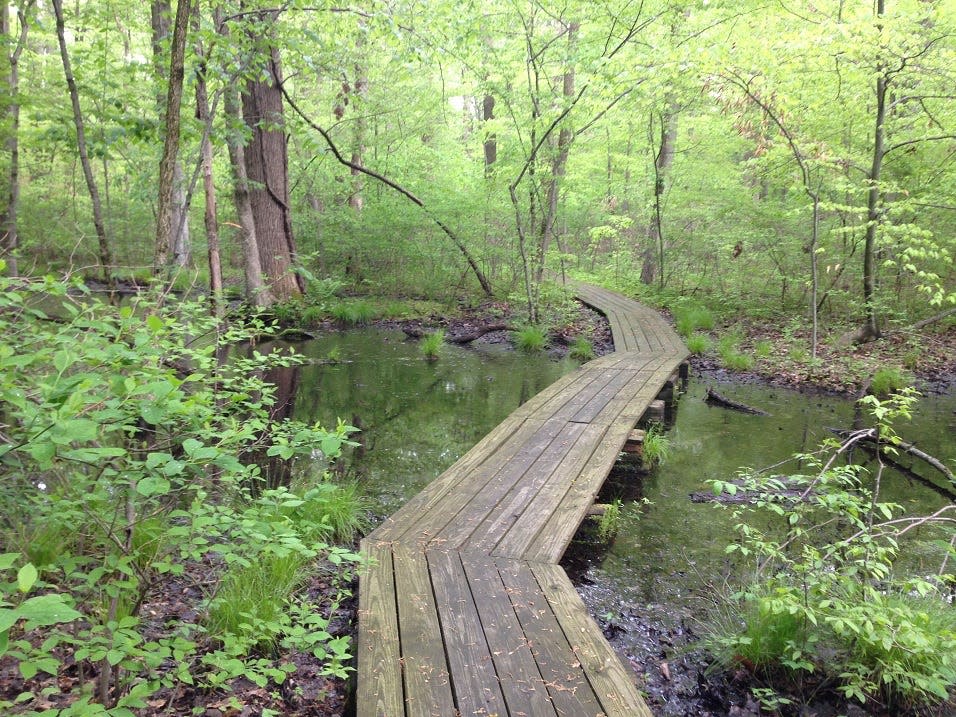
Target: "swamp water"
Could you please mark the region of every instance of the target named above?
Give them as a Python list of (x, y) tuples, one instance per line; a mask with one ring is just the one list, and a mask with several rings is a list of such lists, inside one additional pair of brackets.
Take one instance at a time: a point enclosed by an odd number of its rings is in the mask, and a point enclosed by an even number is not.
[[(687, 645), (699, 630), (699, 620), (734, 569), (723, 548), (734, 539), (732, 512), (708, 503), (693, 503), (689, 494), (707, 490), (706, 478), (731, 479), (740, 467), (768, 467), (799, 451), (813, 451), (832, 429), (852, 427), (854, 407), (850, 400), (808, 395), (778, 388), (728, 383), (692, 376), (667, 435), (671, 442), (667, 463), (645, 478), (623, 475), (609, 482), (601, 499), (642, 496), (647, 501), (625, 502), (619, 532), (611, 545), (596, 549), (593, 543), (572, 544), (564, 562), (589, 608), (617, 648), (645, 675), (673, 656), (671, 646)], [(425, 361), (416, 342), (408, 342), (400, 331), (360, 330), (328, 335), (295, 347), (316, 363), (300, 368), (295, 394), (294, 417), (333, 426), (338, 419), (361, 428), (361, 446), (345, 456), (343, 474), (359, 482), (376, 515), (384, 516), (399, 508), (517, 407), (578, 364), (572, 361), (526, 356), (499, 345), (477, 344), (472, 349), (446, 345), (438, 362)], [(897, 426), (900, 436), (952, 466), (956, 456), (956, 395), (922, 398), (912, 420)], [(947, 503), (947, 498), (892, 471), (883, 479), (884, 497), (927, 515)], [(754, 416), (708, 405), (702, 400), (709, 385), (731, 399), (769, 411), (770, 416)], [(646, 685), (658, 707), (679, 697), (676, 678), (665, 691)], [(920, 473), (944, 485), (943, 477), (920, 465)], [(689, 714), (686, 704), (660, 714)], [(796, 471), (792, 463), (774, 472)], [(938, 561), (926, 564), (927, 571), (938, 569)], [(331, 355), (340, 363), (325, 363)]]

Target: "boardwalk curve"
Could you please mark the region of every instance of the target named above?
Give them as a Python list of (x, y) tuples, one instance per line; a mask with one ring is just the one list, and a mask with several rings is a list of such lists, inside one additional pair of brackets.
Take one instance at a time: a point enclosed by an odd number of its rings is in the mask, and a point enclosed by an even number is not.
[(577, 297), (609, 318), (616, 352), (582, 365), (518, 408), (453, 465), (361, 542), (362, 552), (371, 559), (360, 575), (357, 717), (404, 717), (651, 716), (631, 678), (589, 614), (558, 562), (616, 460), (631, 430), (687, 355), (686, 347), (657, 312), (611, 291), (583, 284), (571, 286)]

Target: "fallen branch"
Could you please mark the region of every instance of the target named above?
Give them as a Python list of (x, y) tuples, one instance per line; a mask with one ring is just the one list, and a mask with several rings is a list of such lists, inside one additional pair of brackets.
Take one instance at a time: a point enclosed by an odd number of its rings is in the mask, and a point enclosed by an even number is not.
[[(956, 486), (956, 475), (943, 462), (931, 455), (919, 449), (915, 445), (901, 440), (890, 445), (895, 448), (925, 462), (945, 476), (952, 485)], [(893, 455), (881, 444), (879, 450), (881, 455), (896, 467), (901, 466), (893, 459)], [(864, 436), (865, 444), (876, 444), (876, 433), (872, 429)], [(843, 438), (853, 432), (844, 429), (832, 429), (830, 430)]]
[(770, 414), (767, 412), (727, 398), (710, 388), (707, 391), (706, 401), (710, 403), (714, 403), (723, 407), (755, 415), (769, 416)]

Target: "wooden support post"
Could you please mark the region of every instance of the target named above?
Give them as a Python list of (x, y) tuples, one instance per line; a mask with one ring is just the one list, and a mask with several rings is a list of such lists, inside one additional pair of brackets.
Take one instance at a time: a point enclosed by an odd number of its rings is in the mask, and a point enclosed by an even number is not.
[(653, 400), (643, 414), (642, 421), (646, 423), (656, 422), (663, 423), (665, 422), (665, 416), (666, 406), (664, 401), (660, 400)]
[(622, 451), (630, 456), (635, 456), (640, 457), (643, 452), (643, 444), (645, 436), (645, 431), (640, 429), (634, 429), (629, 434)]

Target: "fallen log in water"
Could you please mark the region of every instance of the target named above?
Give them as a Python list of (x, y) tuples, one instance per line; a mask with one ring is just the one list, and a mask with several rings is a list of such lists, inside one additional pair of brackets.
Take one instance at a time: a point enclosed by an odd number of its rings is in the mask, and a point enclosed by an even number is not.
[[(451, 335), (446, 335), (444, 339), (447, 343), (457, 344), (461, 345), (469, 343), (493, 331), (512, 330), (512, 327), (506, 323), (495, 323), (479, 327), (473, 330)], [(415, 327), (403, 327), (403, 331), (409, 338), (419, 339), (423, 338), (431, 332)]]
[(755, 415), (769, 416), (770, 414), (767, 412), (727, 398), (709, 387), (707, 391), (706, 401), (710, 403), (714, 403), (723, 407)]

